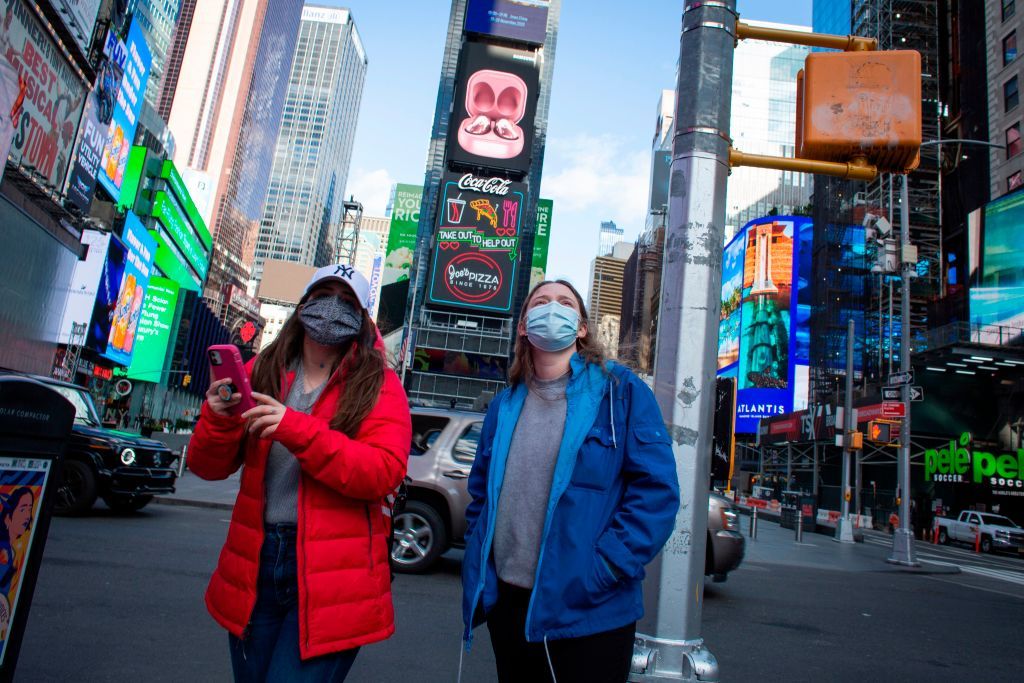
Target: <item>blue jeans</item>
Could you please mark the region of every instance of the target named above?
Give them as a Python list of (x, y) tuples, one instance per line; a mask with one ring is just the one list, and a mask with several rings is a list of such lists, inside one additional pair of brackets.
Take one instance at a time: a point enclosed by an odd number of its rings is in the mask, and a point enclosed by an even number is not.
[(300, 657), (299, 640), (296, 541), (297, 532), (295, 525), (267, 525), (265, 540), (261, 550), (257, 601), (249, 625), (245, 641), (229, 634), (229, 644), (234, 680), (239, 683), (260, 683), (268, 681), (339, 683), (345, 679), (354, 662), (359, 647), (303, 661)]

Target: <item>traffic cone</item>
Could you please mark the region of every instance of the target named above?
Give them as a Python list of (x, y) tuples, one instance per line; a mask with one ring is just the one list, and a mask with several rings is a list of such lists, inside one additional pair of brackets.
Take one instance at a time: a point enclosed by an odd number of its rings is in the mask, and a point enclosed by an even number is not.
[(932, 543), (934, 544), (938, 544), (939, 532), (939, 527), (940, 526), (936, 525), (932, 532)]
[(974, 546), (974, 550), (976, 553), (980, 553), (980, 533), (976, 533), (975, 543)]

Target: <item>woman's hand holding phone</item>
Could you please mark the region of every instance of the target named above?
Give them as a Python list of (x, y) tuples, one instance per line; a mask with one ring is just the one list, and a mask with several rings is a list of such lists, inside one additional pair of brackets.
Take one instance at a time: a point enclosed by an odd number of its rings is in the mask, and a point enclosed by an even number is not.
[(231, 378), (225, 378), (217, 380), (213, 380), (210, 385), (206, 394), (206, 400), (211, 409), (217, 414), (223, 416), (229, 416), (233, 414), (232, 409), (236, 407), (241, 402), (242, 394), (238, 392), (232, 393), (233, 387)]
[(252, 398), (258, 405), (242, 414), (242, 417), (250, 420), (247, 430), (249, 434), (255, 434), (264, 439), (271, 438), (284, 416), (287, 409), (284, 405), (270, 396), (257, 392), (252, 392)]

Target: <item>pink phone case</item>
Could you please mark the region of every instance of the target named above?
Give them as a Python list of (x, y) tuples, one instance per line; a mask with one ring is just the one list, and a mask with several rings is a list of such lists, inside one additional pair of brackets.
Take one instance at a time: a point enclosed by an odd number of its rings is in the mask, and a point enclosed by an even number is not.
[(235, 345), (212, 345), (208, 351), (212, 380), (231, 378), (231, 393), (241, 393), (242, 397), (240, 403), (229, 410), (232, 415), (240, 415), (256, 405), (251, 395), (251, 388), (249, 378), (244, 366), (239, 350)]

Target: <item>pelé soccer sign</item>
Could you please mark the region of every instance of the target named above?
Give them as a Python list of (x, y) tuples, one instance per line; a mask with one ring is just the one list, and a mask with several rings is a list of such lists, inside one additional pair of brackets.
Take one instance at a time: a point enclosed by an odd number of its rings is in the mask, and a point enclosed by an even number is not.
[(926, 450), (924, 454), (925, 474), (925, 481), (960, 483), (987, 484), (994, 487), (1024, 489), (1024, 448), (1017, 450), (1016, 454), (995, 454), (971, 449), (971, 434), (964, 432), (957, 441), (952, 439), (944, 448)]

